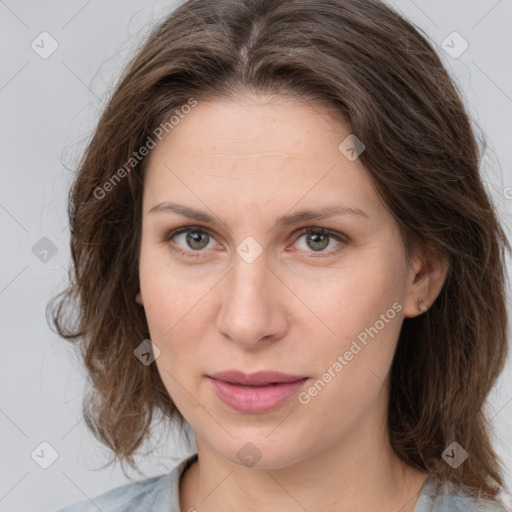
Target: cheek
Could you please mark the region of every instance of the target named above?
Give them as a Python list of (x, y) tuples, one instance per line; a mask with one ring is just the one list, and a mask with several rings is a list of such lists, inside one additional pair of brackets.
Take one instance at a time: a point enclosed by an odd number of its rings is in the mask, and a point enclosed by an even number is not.
[(145, 241), (143, 236), (139, 266), (140, 288), (144, 303), (144, 308), (150, 331), (155, 342), (164, 340), (177, 328), (192, 308), (194, 296), (200, 294), (201, 288), (188, 283), (180, 274), (179, 269), (171, 265), (171, 260), (165, 249), (156, 245), (152, 246), (150, 241)]
[(399, 308), (392, 309), (395, 303), (402, 304), (404, 295), (404, 284), (399, 261), (376, 253), (357, 254), (352, 261), (336, 271), (315, 279), (305, 280), (301, 278), (295, 284), (294, 288), (310, 309), (315, 312), (324, 325), (326, 336), (332, 343), (332, 337), (347, 339), (356, 336), (359, 332), (372, 325), (391, 308), (389, 316), (394, 318)]
[[(302, 323), (303, 330), (311, 329), (309, 335), (315, 337), (314, 355), (316, 376), (321, 382), (317, 385), (325, 399), (339, 400), (357, 408), (358, 400), (362, 405), (374, 396), (384, 381), (392, 361), (403, 319), (403, 282), (399, 257), (394, 259), (387, 255), (367, 252), (337, 274), (332, 274), (329, 279), (319, 281), (322, 286), (301, 290), (308, 299), (308, 304), (313, 311), (317, 312), (321, 322)], [(324, 335), (314, 335), (315, 330), (320, 328)], [(324, 385), (331, 390), (324, 395)]]
[[(334, 308), (332, 314), (326, 311), (323, 319), (333, 333), (317, 337), (314, 349), (315, 359), (320, 363), (315, 365), (319, 377), (326, 382), (344, 380), (343, 386), (357, 386), (358, 381), (371, 370), (383, 380), (392, 361), (403, 319), (402, 311), (403, 307), (399, 301), (392, 302), (392, 298), (386, 299), (381, 296), (377, 296), (372, 298), (366, 297), (364, 303), (347, 305), (347, 310)], [(332, 378), (334, 373), (338, 379)]]
[[(201, 371), (203, 362), (199, 357), (201, 343), (206, 337), (205, 332), (212, 323), (211, 311), (212, 289), (219, 276), (201, 277), (192, 272), (186, 273), (179, 267), (170, 265), (170, 259), (161, 251), (142, 250), (141, 254), (140, 275), (140, 285), (144, 303), (144, 308), (151, 339), (160, 348), (160, 355), (156, 361), (159, 372), (168, 391), (173, 396), (180, 393), (178, 382), (191, 389), (195, 384), (195, 372)], [(174, 381), (171, 375), (178, 381)]]
[(193, 294), (188, 287), (182, 288), (176, 279), (160, 279), (152, 269), (155, 279), (148, 275), (144, 290), (144, 306), (151, 339), (160, 349), (160, 355), (155, 361), (166, 390), (182, 413), (188, 411), (189, 416), (195, 406), (195, 401), (191, 400), (191, 396), (198, 396), (198, 374), (202, 369), (202, 362), (198, 356), (200, 340), (204, 338), (204, 330), (205, 320), (202, 316), (200, 298)]
[(388, 308), (376, 308), (377, 314), (373, 315), (361, 310), (357, 316), (340, 314), (338, 322), (335, 326), (338, 337), (333, 341), (332, 335), (328, 343), (326, 337), (319, 339), (319, 343), (314, 350), (309, 352), (314, 365), (315, 375), (310, 385), (298, 398), (308, 416), (320, 419), (319, 423), (332, 425), (333, 431), (342, 432), (357, 424), (381, 393), (391, 366), (402, 321), (400, 304), (396, 302), (394, 308), (390, 303)]

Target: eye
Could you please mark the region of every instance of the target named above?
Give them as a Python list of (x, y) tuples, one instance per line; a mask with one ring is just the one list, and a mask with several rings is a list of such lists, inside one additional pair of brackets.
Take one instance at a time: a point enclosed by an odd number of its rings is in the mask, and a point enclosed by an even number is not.
[[(197, 226), (186, 226), (172, 230), (164, 236), (161, 242), (169, 244), (171, 250), (186, 257), (192, 258), (201, 256), (205, 251), (202, 249), (212, 248), (216, 246), (214, 237), (208, 229)], [(305, 236), (305, 244), (300, 248), (306, 252), (320, 253), (319, 256), (330, 256), (339, 252), (348, 242), (348, 237), (343, 234), (322, 228), (314, 227), (304, 228), (299, 231), (300, 236), (294, 244), (297, 245), (300, 240)], [(323, 250), (330, 246), (333, 240), (339, 243), (334, 247), (327, 251)]]
[[(309, 253), (308, 248), (314, 250), (312, 252), (321, 253), (321, 256), (330, 256), (339, 252), (348, 241), (347, 237), (341, 233), (334, 232), (323, 228), (311, 227), (309, 228), (305, 228), (300, 231), (301, 235), (295, 244), (296, 244), (305, 236), (304, 244), (306, 248), (305, 251)], [(339, 243), (333, 248), (327, 251), (323, 250), (332, 244), (330, 243), (334, 240)]]
[[(186, 226), (171, 231), (163, 237), (162, 242), (167, 243), (174, 239), (179, 240), (181, 237), (181, 246), (175, 248), (174, 244), (170, 244), (171, 251), (172, 250), (187, 257), (195, 257), (200, 256), (204, 249), (208, 247), (208, 243), (214, 240), (214, 239), (210, 232), (204, 228), (192, 226)], [(182, 247), (185, 247), (185, 251)]]

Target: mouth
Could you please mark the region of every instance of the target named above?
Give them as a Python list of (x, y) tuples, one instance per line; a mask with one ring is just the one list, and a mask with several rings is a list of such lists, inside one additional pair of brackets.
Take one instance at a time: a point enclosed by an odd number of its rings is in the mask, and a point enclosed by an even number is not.
[(306, 376), (285, 374), (280, 372), (272, 371), (262, 371), (249, 374), (235, 370), (231, 370), (229, 371), (219, 372), (212, 375), (210, 377), (220, 381), (228, 382), (232, 384), (248, 386), (265, 386), (273, 384), (279, 384), (299, 381), (307, 378)]
[(283, 406), (293, 395), (297, 393), (308, 379), (308, 377), (284, 374), (277, 372), (260, 372), (252, 374), (246, 374), (236, 371), (217, 373), (211, 376), (207, 376), (220, 400), (229, 407), (239, 412), (253, 414), (269, 412)]

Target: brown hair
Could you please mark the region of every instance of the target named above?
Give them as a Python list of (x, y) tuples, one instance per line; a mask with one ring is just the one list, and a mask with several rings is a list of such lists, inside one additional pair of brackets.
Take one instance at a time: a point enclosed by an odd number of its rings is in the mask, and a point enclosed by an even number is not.
[[(71, 283), (50, 310), (59, 335), (80, 344), (93, 389), (84, 402), (84, 417), (95, 435), (113, 451), (114, 457), (135, 467), (133, 454), (147, 437), (156, 411), (183, 424), (183, 418), (167, 393), (155, 365), (142, 365), (132, 352), (149, 334), (144, 310), (133, 300), (139, 288), (138, 268), (141, 227), (144, 160), (130, 164), (132, 168), (118, 172), (180, 105), (194, 100), (235, 97), (235, 93), (283, 94), (328, 104), (348, 120), (352, 133), (366, 144), (360, 158), (380, 196), (401, 227), (408, 258), (415, 249), (428, 246), (446, 261), (450, 271), (439, 296), (426, 314), (404, 320), (392, 366), (388, 422), (392, 447), (403, 461), (459, 486), (466, 485), (474, 495), (495, 498), (503, 484), (501, 464), (491, 445), (490, 426), (484, 412), (485, 401), (505, 363), (507, 352), (507, 315), (505, 301), (505, 249), (511, 249), (479, 176), (480, 153), (471, 123), (459, 95), (437, 54), (420, 32), (389, 7), (376, 0), (188, 0), (156, 27), (128, 66), (113, 93), (82, 158), (69, 198), (72, 266)], [(469, 453), (469, 458), (455, 470), (440, 457), (445, 448), (455, 440)], [(78, 315), (69, 327), (69, 305), (76, 304)], [(108, 194), (98, 193), (110, 179)]]

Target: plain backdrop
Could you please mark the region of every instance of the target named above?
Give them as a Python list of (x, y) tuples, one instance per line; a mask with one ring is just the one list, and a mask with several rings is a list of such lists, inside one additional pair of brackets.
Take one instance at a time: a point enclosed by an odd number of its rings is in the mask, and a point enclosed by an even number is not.
[[(81, 0), (55, 1), (0, 0), (0, 154), (1, 168), (0, 211), (2, 263), (0, 267), (1, 354), (0, 365), (0, 511), (44, 512), (87, 498), (129, 481), (118, 466), (100, 469), (107, 459), (106, 452), (87, 430), (80, 414), (85, 380), (84, 371), (70, 344), (56, 336), (46, 324), (45, 309), (48, 299), (65, 286), (70, 255), (66, 211), (67, 193), (77, 161), (105, 103), (106, 95), (136, 47), (158, 21), (177, 4), (171, 1), (127, 0)], [(509, 235), (512, 215), (511, 130), (512, 99), (511, 32), (512, 8), (511, 0), (392, 0), (393, 5), (427, 34), (456, 80), (475, 122), (484, 130), (489, 144), (482, 166), (483, 177)], [(489, 413), (496, 431), (495, 446), (505, 465), (510, 486), (512, 471), (512, 365), (508, 359), (506, 369), (489, 400)], [(129, 473), (136, 479), (165, 473), (179, 460), (196, 449), (171, 429), (151, 454), (140, 463), (144, 474)]]

